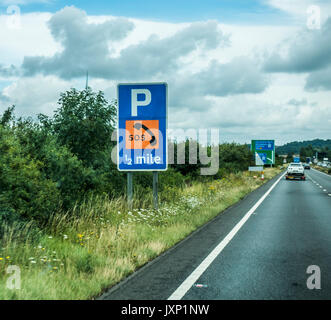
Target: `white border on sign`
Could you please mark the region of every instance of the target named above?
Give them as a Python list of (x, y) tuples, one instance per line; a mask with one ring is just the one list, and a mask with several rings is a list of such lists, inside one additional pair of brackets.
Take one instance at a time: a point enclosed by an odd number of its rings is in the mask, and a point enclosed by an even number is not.
[[(127, 172), (132, 172), (139, 171), (141, 172), (146, 171), (151, 172), (156, 171), (160, 171), (160, 172), (169, 170), (168, 169), (168, 139), (167, 135), (168, 125), (168, 86), (167, 82), (153, 82), (149, 83), (118, 83), (117, 86), (117, 149), (117, 167), (118, 171)], [(126, 85), (130, 86), (135, 85), (142, 85), (140, 86), (147, 85), (145, 86), (154, 85), (162, 85), (160, 84), (165, 85), (166, 91), (166, 143), (165, 149), (166, 151), (166, 168), (164, 169), (120, 169), (119, 166), (119, 147), (118, 149), (119, 143), (119, 91), (119, 86), (123, 86)]]

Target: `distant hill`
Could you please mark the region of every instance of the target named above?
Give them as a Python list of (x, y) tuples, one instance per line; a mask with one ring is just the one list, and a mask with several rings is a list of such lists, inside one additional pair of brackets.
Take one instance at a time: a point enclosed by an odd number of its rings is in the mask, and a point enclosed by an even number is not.
[(297, 141), (288, 143), (282, 146), (276, 146), (276, 153), (280, 155), (290, 153), (299, 154), (302, 147), (307, 147), (310, 145), (315, 149), (321, 149), (327, 147), (331, 150), (331, 139), (324, 140), (320, 139), (314, 139), (316, 140), (307, 141), (303, 141), (301, 142)]

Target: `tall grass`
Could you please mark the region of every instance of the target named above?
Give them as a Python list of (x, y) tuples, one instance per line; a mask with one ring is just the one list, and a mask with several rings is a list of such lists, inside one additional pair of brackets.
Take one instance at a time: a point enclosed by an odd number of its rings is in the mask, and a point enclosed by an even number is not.
[[(127, 206), (125, 198), (109, 199), (106, 195), (87, 198), (82, 204), (65, 213), (59, 212), (52, 216), (43, 230), (39, 230), (32, 222), (24, 225), (6, 225), (5, 234), (0, 244), (0, 299), (91, 299), (119, 281), (176, 243), (263, 183), (259, 178), (254, 178), (253, 174), (247, 173), (232, 174), (220, 180), (201, 182), (196, 182), (187, 187), (179, 187), (165, 188), (160, 195), (160, 206), (158, 211), (152, 208), (152, 190), (135, 190), (134, 209), (130, 211)], [(18, 265), (21, 270), (21, 290), (10, 290), (5, 287), (8, 276), (5, 271), (7, 265)], [(280, 169), (272, 168), (265, 172), (266, 181), (278, 173)]]

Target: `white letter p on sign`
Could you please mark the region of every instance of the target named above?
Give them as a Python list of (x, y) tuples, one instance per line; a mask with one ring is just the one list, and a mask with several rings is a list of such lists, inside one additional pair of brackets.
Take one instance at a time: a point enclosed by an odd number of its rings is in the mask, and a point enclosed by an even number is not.
[[(146, 106), (150, 104), (151, 102), (151, 92), (147, 89), (132, 89), (131, 92), (131, 115), (134, 116), (132, 117), (137, 116), (137, 107), (140, 106)], [(145, 99), (140, 101), (138, 101), (138, 95), (141, 94), (145, 95)]]

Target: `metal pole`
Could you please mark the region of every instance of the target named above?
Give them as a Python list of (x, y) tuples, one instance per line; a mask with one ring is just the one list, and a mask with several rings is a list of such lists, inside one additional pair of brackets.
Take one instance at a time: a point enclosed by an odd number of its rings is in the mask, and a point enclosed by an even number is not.
[(130, 210), (132, 209), (133, 195), (133, 176), (132, 172), (128, 172), (127, 175), (127, 200), (128, 206)]
[(158, 209), (158, 173), (157, 171), (153, 171), (153, 199), (154, 207), (157, 211)]

